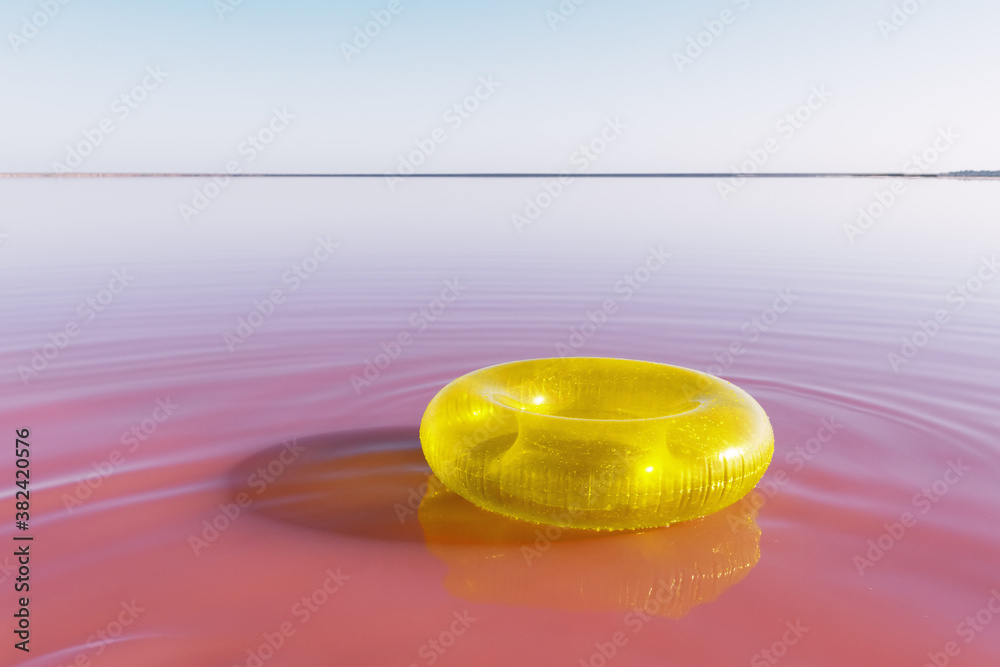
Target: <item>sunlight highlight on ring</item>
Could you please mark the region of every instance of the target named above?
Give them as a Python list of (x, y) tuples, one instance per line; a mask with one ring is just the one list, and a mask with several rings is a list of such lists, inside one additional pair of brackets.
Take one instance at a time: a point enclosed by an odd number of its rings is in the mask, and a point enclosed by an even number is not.
[(585, 529), (624, 530), (663, 526), (711, 514), (739, 500), (754, 487), (767, 469), (774, 451), (773, 430), (761, 406), (744, 391), (719, 378), (689, 369), (641, 361), (598, 358), (561, 358), (512, 362), (475, 371), (450, 383), (433, 398), (422, 419), (420, 438), (428, 463), (446, 487), (483, 508), (521, 520)]

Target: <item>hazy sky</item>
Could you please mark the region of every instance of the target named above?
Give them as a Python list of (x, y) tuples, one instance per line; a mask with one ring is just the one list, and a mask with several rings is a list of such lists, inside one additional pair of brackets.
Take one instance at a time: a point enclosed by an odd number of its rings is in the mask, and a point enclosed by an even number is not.
[[(177, 0), (160, 3), (105, 0), (6, 0), (0, 7), (3, 44), (0, 50), (0, 171), (51, 171), (61, 165), (75, 171), (221, 171), (312, 172), (483, 171), (732, 171), (755, 157), (760, 171), (867, 171), (1000, 169), (1000, 39), (1000, 3), (977, 0), (738, 0), (654, 2), (647, 0), (514, 0), (492, 3), (416, 0), (325, 1), (287, 0)], [(923, 167), (907, 161), (924, 153)]]

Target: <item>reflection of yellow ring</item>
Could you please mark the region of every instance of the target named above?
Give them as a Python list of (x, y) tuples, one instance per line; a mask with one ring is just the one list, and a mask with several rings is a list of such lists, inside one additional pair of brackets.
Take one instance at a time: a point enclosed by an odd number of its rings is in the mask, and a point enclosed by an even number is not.
[(756, 510), (735, 505), (710, 516), (663, 528), (609, 534), (522, 522), (479, 508), (444, 488), (432, 474), (417, 513), (428, 551), (449, 567), (443, 585), (453, 595), (473, 602), (575, 610), (639, 610), (653, 616), (682, 618), (694, 607), (714, 600), (746, 577), (760, 559), (761, 530), (756, 523)]
[(661, 526), (710, 514), (737, 501), (752, 489), (770, 464), (774, 446), (772, 428), (762, 408), (748, 393), (721, 379), (697, 371), (648, 362), (598, 358), (557, 358), (514, 362), (482, 369), (456, 379), (434, 396), (423, 417), (420, 434), (424, 454), (436, 475), (449, 489), (488, 510), (534, 522), (593, 529), (631, 529)]

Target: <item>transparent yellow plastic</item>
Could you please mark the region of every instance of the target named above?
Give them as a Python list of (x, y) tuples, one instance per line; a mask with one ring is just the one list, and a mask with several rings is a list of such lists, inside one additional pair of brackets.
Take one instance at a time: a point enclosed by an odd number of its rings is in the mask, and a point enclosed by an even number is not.
[(643, 361), (597, 358), (556, 358), (512, 362), (478, 370), (452, 381), (433, 398), (422, 417), (420, 437), (424, 454), (432, 470), (446, 487), (484, 509), (527, 521), (583, 529), (628, 530), (663, 526), (711, 514), (739, 500), (755, 486), (771, 462), (774, 446), (773, 431), (764, 410), (750, 395), (727, 381), (694, 370)]

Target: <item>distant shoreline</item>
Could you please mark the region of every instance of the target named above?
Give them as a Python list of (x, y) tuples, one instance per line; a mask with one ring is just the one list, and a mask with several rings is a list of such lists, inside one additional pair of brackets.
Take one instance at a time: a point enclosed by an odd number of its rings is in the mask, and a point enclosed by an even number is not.
[(841, 179), (848, 178), (938, 179), (953, 180), (1000, 180), (1000, 172), (953, 172), (934, 174), (881, 173), (665, 173), (642, 172), (622, 173), (554, 173), (545, 172), (531, 173), (478, 172), (466, 173), (418, 173), (409, 175), (373, 173), (238, 173), (232, 174), (221, 172), (165, 173), (94, 172), (72, 173), (26, 172), (0, 172), (0, 178), (231, 178), (400, 178), (404, 179), (413, 178), (435, 179), (452, 178), (502, 179), (507, 178), (589, 178), (593, 179), (622, 178), (638, 179), (643, 178), (669, 179), (674, 178), (705, 178), (709, 179), (752, 178), (760, 179), (825, 178)]

